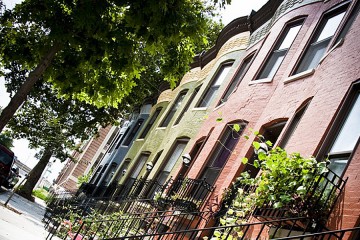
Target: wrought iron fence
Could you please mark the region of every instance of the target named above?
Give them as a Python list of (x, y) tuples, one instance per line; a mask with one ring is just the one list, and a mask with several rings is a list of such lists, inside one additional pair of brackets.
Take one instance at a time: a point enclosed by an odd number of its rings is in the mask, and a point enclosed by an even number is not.
[(190, 211), (194, 211), (199, 209), (204, 203), (204, 202), (208, 197), (210, 193), (214, 190), (213, 186), (206, 182), (206, 179), (178, 178), (170, 187), (166, 194), (166, 195), (163, 199), (163, 201), (175, 208)]
[[(168, 240), (203, 239), (235, 239), (239, 240), (256, 239), (292, 240), (294, 239), (299, 240), (303, 239), (308, 240), (312, 239), (317, 240), (321, 239), (328, 240), (341, 240), (345, 237), (350, 240), (357, 240), (360, 232), (360, 227), (332, 231), (324, 230), (313, 233), (307, 233), (303, 231), (298, 231), (296, 224), (300, 220), (305, 221), (305, 218), (289, 218), (285, 219), (256, 223), (252, 223), (228, 226), (180, 230), (172, 230), (165, 232), (160, 231), (155, 233), (148, 232), (141, 235), (139, 232), (134, 232), (125, 236), (119, 236), (115, 237), (109, 236), (100, 239), (113, 240), (134, 239), (159, 240), (164, 239)], [(292, 228), (285, 229), (281, 227), (284, 221), (293, 223)], [(76, 236), (83, 236), (79, 230)], [(96, 239), (94, 236), (89, 239)], [(308, 223), (312, 223), (310, 219)]]
[(293, 216), (309, 217), (321, 221), (326, 221), (328, 218), (344, 188), (344, 187), (348, 179), (344, 180), (329, 169), (328, 172), (313, 177), (309, 186), (306, 190), (305, 198), (294, 198), (286, 207), (278, 208), (274, 207), (274, 202), (269, 201), (264, 203), (261, 207), (257, 207), (252, 215), (261, 220), (268, 220)]
[(137, 236), (142, 238), (142, 235), (151, 233), (154, 234), (165, 233), (168, 231), (177, 231), (192, 228), (196, 228), (201, 224), (206, 224), (210, 212), (201, 212), (185, 213), (177, 211), (165, 211), (159, 212), (152, 211), (144, 212), (145, 211), (132, 214), (121, 214), (107, 218), (102, 220), (90, 219), (83, 220), (79, 218), (72, 222), (65, 220), (52, 229), (46, 239), (52, 239), (54, 235), (63, 239), (68, 239), (69, 237), (72, 239), (99, 239), (116, 238), (126, 236)]

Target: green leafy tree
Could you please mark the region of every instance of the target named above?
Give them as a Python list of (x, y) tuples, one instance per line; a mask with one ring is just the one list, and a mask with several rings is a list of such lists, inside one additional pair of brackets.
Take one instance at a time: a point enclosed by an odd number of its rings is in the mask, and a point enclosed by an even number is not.
[(122, 112), (114, 108), (99, 108), (74, 99), (58, 98), (56, 93), (51, 90), (50, 85), (46, 83), (40, 84), (38, 83), (35, 91), (30, 94), (26, 102), (9, 123), (8, 126), (12, 131), (13, 137), (18, 138), (25, 138), (29, 140), (29, 146), (40, 150), (37, 156), (39, 160), (35, 167), (31, 171), (27, 180), (19, 192), (23, 196), (32, 200), (31, 194), (36, 184), (49, 161), (53, 158), (63, 161), (71, 157), (71, 152), (78, 149), (79, 145), (78, 143), (90, 138), (96, 134), (100, 125), (105, 126), (109, 124), (115, 123), (122, 114)]
[[(11, 100), (0, 116), (0, 132), (17, 110), (24, 102), (36, 83), (40, 79), (51, 84), (58, 94), (67, 98), (86, 102), (100, 107), (109, 106), (120, 107), (125, 106), (134, 99), (130, 94), (138, 86), (142, 86), (145, 81), (152, 82), (145, 77), (151, 72), (167, 81), (171, 87), (175, 86), (178, 79), (188, 70), (189, 64), (195, 54), (196, 46), (206, 45), (209, 19), (212, 15), (213, 6), (207, 7), (201, 0), (164, 0), (160, 1), (150, 0), (145, 1), (141, 0), (124, 1), (108, 0), (101, 1), (87, 0), (26, 0), (11, 10), (0, 11), (0, 75), (4, 75), (7, 82), (21, 82), (20, 86), (12, 96)], [(230, 1), (224, 0), (220, 1), (216, 0), (215, 4), (222, 4)], [(125, 100), (129, 95), (131, 100)]]
[(13, 140), (10, 136), (10, 132), (9, 131), (5, 131), (2, 133), (0, 133), (0, 144), (10, 149), (11, 148), (13, 147)]

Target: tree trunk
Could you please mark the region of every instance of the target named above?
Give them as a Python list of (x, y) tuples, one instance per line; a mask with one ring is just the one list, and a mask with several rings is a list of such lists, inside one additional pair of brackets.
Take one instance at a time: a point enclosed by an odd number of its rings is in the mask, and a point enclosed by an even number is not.
[(61, 49), (59, 44), (54, 44), (49, 51), (43, 58), (36, 68), (30, 73), (26, 80), (20, 88), (12, 98), (9, 103), (2, 111), (0, 117), (0, 134), (3, 129), (13, 116), (17, 110), (25, 101), (28, 95), (32, 89), (35, 84), (43, 74), (50, 65), (57, 52)]
[(31, 201), (34, 201), (34, 198), (32, 196), (32, 192), (36, 184), (40, 178), (44, 170), (49, 162), (52, 155), (52, 151), (49, 149), (45, 149), (44, 153), (39, 161), (34, 168), (30, 172), (26, 182), (25, 183), (17, 192), (18, 194)]

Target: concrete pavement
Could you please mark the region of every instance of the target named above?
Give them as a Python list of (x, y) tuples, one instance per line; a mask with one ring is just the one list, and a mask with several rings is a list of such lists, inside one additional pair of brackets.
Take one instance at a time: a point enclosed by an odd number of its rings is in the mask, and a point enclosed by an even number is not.
[(5, 203), (9, 196), (11, 192), (1, 189), (0, 196), (0, 240), (40, 240), (45, 239), (48, 234), (48, 232), (44, 229), (44, 225), (41, 221), (43, 217), (45, 210), (45, 204), (39, 201), (34, 203), (30, 201), (15, 194), (10, 201), (8, 205), (11, 210), (5, 208), (3, 204)]

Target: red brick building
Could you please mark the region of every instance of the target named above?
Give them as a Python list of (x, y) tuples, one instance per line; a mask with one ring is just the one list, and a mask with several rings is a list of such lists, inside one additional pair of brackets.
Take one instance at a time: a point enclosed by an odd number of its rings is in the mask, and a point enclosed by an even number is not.
[(63, 168), (55, 182), (55, 189), (63, 189), (67, 191), (72, 192), (76, 191), (79, 187), (77, 181), (80, 176), (88, 174), (93, 166), (95, 167), (103, 157), (106, 151), (114, 137), (117, 131), (117, 127), (109, 126), (108, 127), (100, 129), (97, 137), (92, 138), (86, 142), (82, 148), (82, 152), (77, 152), (76, 150), (73, 154), (73, 158), (77, 161), (68, 160), (66, 164)]
[[(257, 130), (277, 145), (284, 147), (290, 152), (299, 152), (305, 156), (314, 156), (318, 159), (323, 159), (329, 156), (330, 168), (348, 181), (331, 224), (334, 229), (354, 227), (359, 224), (360, 196), (356, 190), (360, 183), (359, 177), (360, 151), (359, 141), (360, 129), (360, 51), (359, 36), (360, 32), (359, 1), (284, 1), (271, 17), (251, 34), (249, 46), (239, 59), (227, 59), (235, 61), (232, 67), (238, 69), (228, 83), (229, 87), (232, 81), (238, 81), (238, 84), (225, 103), (220, 104), (221, 100), (226, 92), (218, 94), (211, 104), (214, 110), (202, 126), (199, 135), (192, 141), (208, 138), (194, 161), (187, 175), (190, 179), (207, 177), (216, 187), (212, 196), (219, 196), (246, 167), (240, 160), (245, 156), (250, 158), (253, 152), (251, 135), (248, 141), (241, 137), (236, 140), (228, 140), (228, 124), (239, 123), (244, 127), (242, 134), (249, 133), (251, 129)], [(224, 154), (223, 148), (231, 149), (231, 154)], [(269, 1), (268, 6), (274, 5), (276, 1)], [(220, 115), (222, 122), (217, 121)]]

